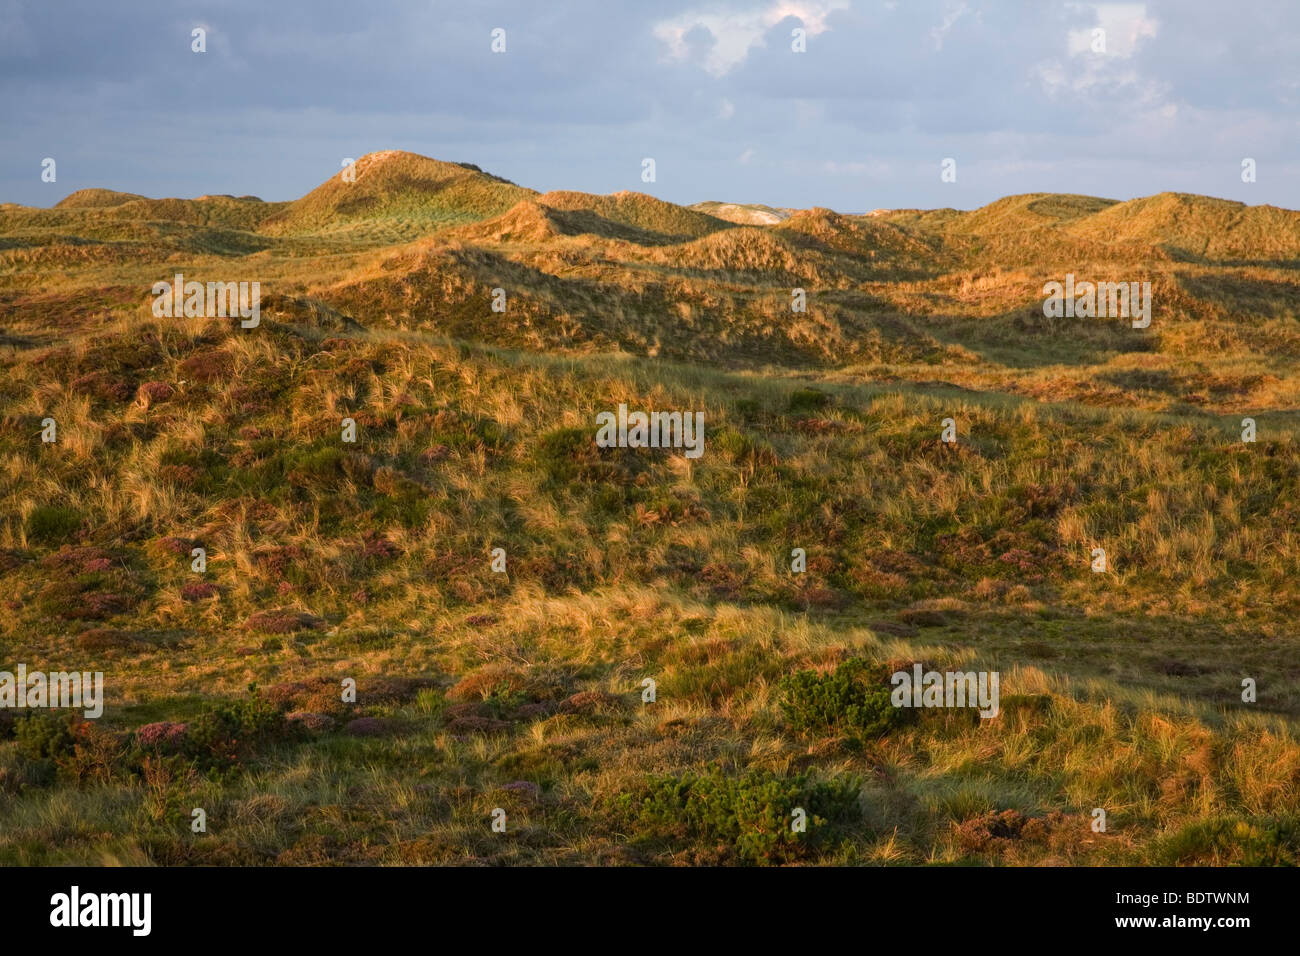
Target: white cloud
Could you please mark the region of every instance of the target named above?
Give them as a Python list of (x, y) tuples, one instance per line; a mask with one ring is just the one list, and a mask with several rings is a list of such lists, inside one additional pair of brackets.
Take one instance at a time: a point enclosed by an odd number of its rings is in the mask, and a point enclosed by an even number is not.
[[(1066, 36), (1067, 63), (1051, 62), (1037, 65), (1037, 74), (1044, 91), (1053, 96), (1064, 94), (1116, 94), (1122, 91), (1135, 107), (1158, 110), (1164, 107), (1171, 84), (1141, 75), (1134, 58), (1143, 40), (1157, 38), (1160, 22), (1149, 15), (1145, 3), (1070, 3), (1066, 9), (1092, 23), (1069, 30)], [(1094, 47), (1096, 29), (1104, 31), (1104, 52), (1097, 52)]]
[(931, 30), (930, 36), (935, 45), (935, 50), (942, 50), (944, 37), (958, 20), (969, 10), (966, 2), (949, 3), (947, 7), (942, 23)]
[(800, 20), (809, 38), (827, 31), (826, 18), (834, 11), (848, 8), (851, 0), (777, 0), (759, 11), (744, 11), (715, 7), (687, 13), (656, 23), (652, 34), (667, 45), (670, 59), (684, 59), (689, 51), (685, 37), (693, 30), (702, 26), (712, 35), (713, 43), (704, 64), (706, 70), (716, 76), (721, 76), (743, 63), (752, 48), (763, 43), (763, 35), (773, 26), (787, 17), (793, 16)]
[(1091, 11), (1094, 15), (1094, 25), (1069, 31), (1067, 38), (1067, 49), (1070, 56), (1099, 56), (1092, 49), (1094, 28), (1102, 28), (1105, 36), (1105, 56), (1127, 58), (1134, 56), (1141, 40), (1157, 37), (1159, 22), (1147, 15), (1146, 5), (1142, 3), (1101, 3), (1097, 4), (1070, 4), (1070, 10)]

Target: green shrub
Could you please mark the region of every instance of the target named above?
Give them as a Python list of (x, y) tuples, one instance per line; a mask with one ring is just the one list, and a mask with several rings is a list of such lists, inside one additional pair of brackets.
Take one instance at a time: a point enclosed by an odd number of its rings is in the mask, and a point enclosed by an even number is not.
[(870, 665), (865, 659), (855, 658), (842, 663), (833, 673), (824, 675), (812, 670), (799, 671), (783, 678), (779, 686), (782, 695), (781, 706), (789, 725), (796, 731), (830, 731), (864, 737), (879, 737), (906, 721), (912, 714), (911, 709), (894, 707), (890, 700), (891, 688), (873, 682)]
[(13, 729), (17, 744), (16, 750), (19, 761), (18, 774), (24, 784), (35, 786), (49, 786), (55, 782), (60, 765), (75, 759), (77, 737), (75, 728), (80, 718), (76, 713), (38, 712), (19, 717), (14, 721)]
[(170, 447), (161, 454), (159, 461), (159, 477), (201, 494), (211, 493), (220, 490), (226, 479), (228, 470), (226, 458), (212, 449), (191, 450), (183, 448)]
[(474, 416), (451, 409), (441, 409), (436, 415), (425, 440), (431, 446), (442, 444), (452, 449), (473, 450), (480, 448), (498, 451), (507, 444), (507, 437), (503, 426), (493, 419)]
[[(688, 840), (707, 844), (707, 850), (750, 864), (778, 864), (806, 858), (825, 845), (836, 824), (857, 819), (860, 815), (857, 780), (811, 781), (806, 773), (783, 778), (766, 771), (750, 771), (731, 777), (716, 769), (700, 775), (653, 777), (634, 794), (623, 794), (614, 799), (620, 823), (647, 838), (666, 840), (679, 847)], [(792, 828), (794, 809), (803, 808), (808, 826), (805, 832), (795, 833)]]
[(1192, 865), (1293, 866), (1300, 865), (1300, 820), (1292, 815), (1272, 818), (1217, 818), (1189, 823), (1174, 833), (1159, 840), (1154, 848), (1153, 862), (1159, 865)]
[(831, 396), (823, 392), (813, 389), (797, 389), (791, 395), (789, 401), (789, 411), (796, 413), (803, 413), (820, 410), (828, 406), (831, 402)]
[(490, 691), (482, 700), (481, 707), (485, 715), (497, 719), (507, 719), (518, 708), (529, 702), (528, 695), (520, 690), (513, 689), (508, 682), (500, 682), (492, 687)]
[(186, 752), (203, 767), (223, 769), (238, 764), (240, 756), (252, 748), (272, 738), (284, 725), (284, 717), (277, 708), (255, 691), (245, 699), (213, 705), (193, 721), (186, 737)]
[(309, 487), (319, 485), (331, 485), (344, 475), (344, 452), (339, 448), (327, 447), (303, 449), (293, 454), (285, 454), (284, 469), (288, 483), (300, 487)]
[(55, 761), (72, 755), (76, 739), (73, 727), (78, 720), (76, 713), (35, 712), (18, 718), (14, 723), (14, 735), (17, 741), (19, 755), (32, 761), (47, 760)]
[(562, 485), (577, 481), (588, 482), (609, 482), (620, 485), (631, 484), (646, 468), (645, 456), (636, 449), (612, 447), (602, 448), (596, 444), (596, 433), (594, 429), (574, 428), (560, 428), (540, 436), (533, 459), (553, 484)]
[(36, 508), (28, 515), (26, 532), (29, 540), (38, 544), (51, 545), (61, 543), (71, 538), (80, 527), (83, 519), (80, 513), (74, 509), (55, 505), (43, 505)]
[(561, 483), (577, 479), (582, 469), (580, 463), (583, 458), (590, 457), (589, 446), (594, 446), (594, 433), (580, 428), (565, 428), (548, 432), (540, 437), (534, 458), (552, 482)]

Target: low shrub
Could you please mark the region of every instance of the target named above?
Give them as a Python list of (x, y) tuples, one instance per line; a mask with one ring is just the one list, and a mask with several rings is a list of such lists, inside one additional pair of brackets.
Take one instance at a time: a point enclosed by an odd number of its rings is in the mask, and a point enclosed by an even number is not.
[(19, 755), (29, 760), (55, 760), (71, 756), (76, 742), (75, 726), (81, 718), (75, 713), (59, 713), (40, 711), (21, 716), (14, 721), (14, 735), (17, 741)]
[(823, 409), (831, 403), (831, 396), (823, 392), (813, 389), (798, 389), (791, 394), (788, 407), (791, 412), (808, 412)]
[(803, 670), (787, 676), (780, 681), (781, 706), (788, 723), (794, 730), (804, 732), (833, 732), (862, 737), (879, 737), (908, 720), (912, 713), (911, 709), (894, 707), (890, 698), (890, 687), (874, 682), (871, 665), (865, 659), (853, 658), (839, 665), (833, 673), (821, 674), (812, 670)]
[(34, 509), (27, 518), (26, 533), (29, 541), (36, 544), (47, 545), (59, 544), (70, 539), (82, 525), (83, 519), (82, 515), (74, 509), (55, 505), (42, 505)]
[[(701, 775), (653, 777), (636, 792), (617, 796), (614, 803), (618, 820), (634, 832), (679, 846), (690, 840), (708, 844), (708, 852), (720, 854), (725, 861), (762, 865), (781, 864), (808, 858), (827, 845), (837, 825), (860, 818), (857, 780), (845, 778), (813, 782), (806, 773), (782, 778), (768, 771), (748, 771), (736, 776), (715, 769)], [(794, 810), (802, 809), (806, 815), (806, 832), (793, 831)]]
[(191, 723), (185, 736), (185, 750), (201, 767), (223, 769), (234, 767), (249, 750), (271, 739), (284, 728), (285, 721), (280, 709), (255, 692), (244, 699), (216, 704), (201, 714)]
[(1152, 856), (1157, 865), (1183, 865), (1300, 866), (1300, 820), (1292, 815), (1272, 818), (1218, 818), (1190, 823), (1158, 841)]

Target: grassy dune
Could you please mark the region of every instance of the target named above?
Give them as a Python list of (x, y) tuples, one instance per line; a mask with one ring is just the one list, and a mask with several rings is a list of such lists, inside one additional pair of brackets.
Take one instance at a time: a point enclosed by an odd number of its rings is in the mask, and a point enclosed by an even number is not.
[[(98, 721), (0, 710), (0, 863), (1294, 864), (1300, 856), (1300, 676), (1296, 530), (1296, 214), (1177, 195), (1123, 203), (1073, 196), (1011, 197), (977, 212), (793, 213), (771, 225), (741, 225), (637, 195), (537, 194), (463, 166), (392, 153), (362, 158), (354, 195), (334, 180), (294, 204), (80, 195), (52, 210), (0, 208), (0, 669), (104, 671), (108, 702)], [(1001, 673), (1001, 714), (880, 707), (889, 674), (913, 666)], [(1153, 324), (1043, 318), (1041, 284), (1064, 276), (1153, 282)], [(262, 281), (263, 321), (153, 318), (148, 287), (179, 270), (189, 278)], [(704, 412), (705, 454), (596, 447), (595, 415), (618, 407)], [(172, 214), (157, 203), (270, 206), (262, 213)], [(808, 312), (789, 311), (793, 287), (807, 289)], [(807, 833), (790, 831), (792, 808), (807, 811)], [(1257, 420), (1258, 441), (1240, 440), (1245, 415)], [(57, 421), (58, 442), (40, 442), (45, 418)], [(192, 809), (205, 809), (207, 833), (191, 832)], [(509, 296), (505, 314), (489, 309), (495, 287)], [(956, 421), (957, 443), (939, 441), (945, 418)], [(806, 550), (807, 571), (791, 573), (794, 548)], [(193, 547), (206, 549), (206, 571), (191, 570)], [(1099, 546), (1109, 571), (1089, 568)]]

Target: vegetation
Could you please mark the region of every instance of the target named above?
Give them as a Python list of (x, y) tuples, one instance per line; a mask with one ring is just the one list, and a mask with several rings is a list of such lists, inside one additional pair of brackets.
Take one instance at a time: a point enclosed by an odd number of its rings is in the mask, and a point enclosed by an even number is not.
[(841, 730), (847, 733), (870, 737), (881, 736), (904, 721), (911, 711), (894, 707), (890, 698), (891, 692), (888, 685), (870, 679), (871, 667), (869, 662), (861, 658), (847, 661), (837, 667), (833, 673), (824, 675), (812, 670), (803, 670), (783, 678), (781, 686), (784, 696), (780, 704), (792, 729), (800, 731), (828, 731)]
[[(1300, 859), (1300, 667), (1293, 623), (1300, 604), (1295, 509), (1300, 214), (1172, 194), (1126, 203), (1072, 196), (1010, 197), (979, 211), (893, 211), (858, 217), (811, 209), (739, 224), (637, 195), (537, 194), (464, 166), (386, 152), (361, 159), (355, 194), (336, 178), (295, 204), (226, 197), (166, 201), (84, 190), (50, 210), (0, 206), (0, 669), (103, 671), (107, 702), (102, 718), (0, 710), (0, 862), (7, 864), (692, 863), (1285, 864)], [(998, 670), (1000, 715), (892, 709), (887, 677), (920, 661), (929, 670)], [(1153, 282), (1153, 323), (1042, 317), (1042, 283), (1065, 276)], [(262, 282), (263, 320), (153, 318), (149, 288), (181, 270), (189, 279)], [(705, 454), (595, 446), (596, 413), (627, 407), (704, 412)], [(808, 312), (790, 312), (794, 287), (806, 289)], [(57, 420), (57, 443), (40, 441), (45, 417)], [(1241, 441), (1245, 416), (1257, 420), (1257, 442)], [(192, 832), (192, 809), (206, 810), (207, 832)], [(507, 312), (491, 311), (493, 288), (507, 292)]]

